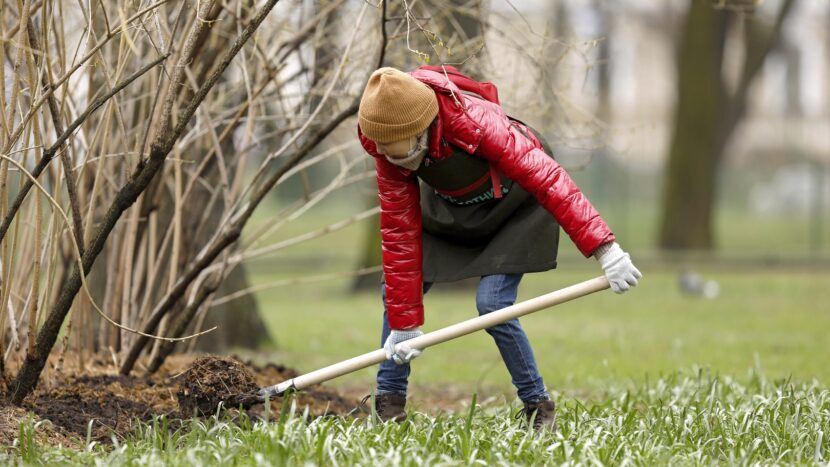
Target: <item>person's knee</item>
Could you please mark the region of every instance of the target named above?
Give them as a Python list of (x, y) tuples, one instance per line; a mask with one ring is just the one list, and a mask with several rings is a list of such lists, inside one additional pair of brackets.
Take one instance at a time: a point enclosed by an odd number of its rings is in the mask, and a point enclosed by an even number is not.
[(517, 296), (518, 283), (521, 278), (520, 274), (516, 275), (499, 275), (483, 276), (479, 285), (476, 296), (476, 303), (479, 314), (485, 314), (510, 306), (514, 304)]

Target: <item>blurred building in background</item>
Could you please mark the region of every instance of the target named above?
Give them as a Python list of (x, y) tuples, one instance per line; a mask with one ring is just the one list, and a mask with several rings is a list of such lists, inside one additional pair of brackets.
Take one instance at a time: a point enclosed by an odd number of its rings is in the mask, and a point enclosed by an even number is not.
[[(489, 77), (500, 85), (502, 100), (508, 111), (542, 128), (557, 148), (557, 158), (572, 172), (621, 233), (646, 248), (655, 244), (664, 167), (670, 150), (678, 98), (678, 47), (690, 1), (655, 2), (644, 0), (597, 1), (591, 0), (553, 0), (520, 2), (492, 1), (486, 42)], [(717, 176), (717, 247), (724, 253), (799, 256), (827, 255), (830, 248), (830, 3), (822, 0), (796, 0), (784, 20), (779, 41), (769, 53), (750, 85), (744, 115), (728, 140)], [(750, 17), (739, 15), (725, 37), (722, 71), (727, 88), (737, 86), (742, 68), (747, 17), (772, 29), (783, 0), (765, 0)]]

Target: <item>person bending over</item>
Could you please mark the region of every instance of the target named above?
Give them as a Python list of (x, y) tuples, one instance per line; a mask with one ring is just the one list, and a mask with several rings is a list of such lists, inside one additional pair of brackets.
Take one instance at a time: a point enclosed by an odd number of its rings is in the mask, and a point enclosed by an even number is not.
[[(434, 283), (480, 277), (475, 300), (479, 314), (485, 314), (514, 304), (523, 274), (555, 269), (560, 225), (584, 256), (596, 258), (615, 292), (621, 293), (636, 285), (641, 275), (602, 218), (551, 154), (550, 148), (536, 131), (505, 113), (498, 103), (497, 91), (492, 84), (475, 82), (451, 67), (422, 67), (409, 73), (386, 67), (376, 70), (369, 79), (361, 99), (358, 115), (358, 136), (363, 147), (375, 162), (380, 209), (383, 272), (382, 297), (384, 308), (381, 344), (389, 358), (378, 367), (375, 409), (381, 420), (404, 421), (410, 361), (422, 352), (404, 345), (396, 353), (395, 344), (423, 334), (420, 328), (424, 322), (423, 296)], [(555, 405), (538, 370), (531, 346), (517, 319), (486, 329), (495, 341), (533, 427), (555, 430)]]

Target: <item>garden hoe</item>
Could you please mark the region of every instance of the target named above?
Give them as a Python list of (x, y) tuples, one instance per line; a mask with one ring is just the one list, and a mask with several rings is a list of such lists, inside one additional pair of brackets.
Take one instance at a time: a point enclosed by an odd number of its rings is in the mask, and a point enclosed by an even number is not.
[[(420, 350), (509, 321), (513, 319), (609, 288), (608, 280), (603, 276), (579, 283), (496, 311), (427, 333), (415, 338), (405, 341), (409, 347)], [(382, 362), (387, 359), (383, 349), (379, 349), (293, 378), (275, 385), (263, 388), (252, 394), (242, 394), (229, 398), (228, 402), (232, 405), (251, 406), (282, 395), (288, 392), (302, 389)]]

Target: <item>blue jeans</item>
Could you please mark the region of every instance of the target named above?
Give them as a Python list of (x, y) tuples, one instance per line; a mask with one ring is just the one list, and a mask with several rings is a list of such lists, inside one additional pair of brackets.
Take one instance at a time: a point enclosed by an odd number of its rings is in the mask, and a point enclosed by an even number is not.
[[(524, 402), (533, 402), (550, 399), (540, 374), (528, 339), (517, 319), (513, 320), (489, 328), (485, 331), (492, 336), (501, 354), (503, 360), (511, 376), (512, 382), (517, 389), (518, 397)], [(476, 296), (476, 304), (480, 316), (514, 304), (517, 296), (518, 286), (523, 274), (495, 274), (481, 277)], [(381, 363), (377, 375), (377, 394), (392, 393), (405, 394), (411, 369), (410, 364), (398, 365), (388, 359)], [(390, 333), (385, 307), (385, 288), (382, 284), (382, 297), (384, 304), (383, 326), (381, 340), (381, 348)], [(424, 294), (431, 288), (432, 283), (424, 283)]]

